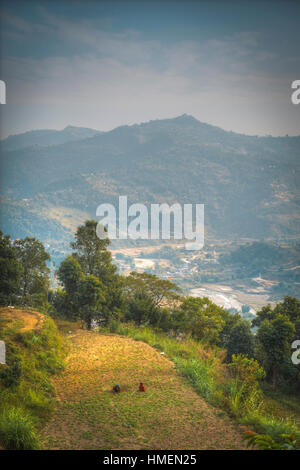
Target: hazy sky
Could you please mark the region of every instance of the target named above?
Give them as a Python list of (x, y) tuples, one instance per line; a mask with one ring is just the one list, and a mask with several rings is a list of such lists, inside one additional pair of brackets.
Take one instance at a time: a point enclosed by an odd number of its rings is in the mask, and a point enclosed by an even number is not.
[(1, 26), (1, 62), (0, 79), (5, 80), (7, 87), (7, 105), (0, 105), (1, 137), (31, 129), (48, 128), (60, 129), (68, 125), (90, 127), (102, 130), (108, 130), (120, 125), (177, 116), (184, 113), (190, 114), (202, 121), (217, 125), (225, 129), (249, 134), (300, 135), (300, 105), (296, 106), (291, 103), (291, 83), (300, 78), (300, 4), (295, 2), (257, 2), (235, 1), (231, 2), (171, 1), (89, 1), (63, 0), (18, 2), (11, 0), (1, 2), (2, 15)]

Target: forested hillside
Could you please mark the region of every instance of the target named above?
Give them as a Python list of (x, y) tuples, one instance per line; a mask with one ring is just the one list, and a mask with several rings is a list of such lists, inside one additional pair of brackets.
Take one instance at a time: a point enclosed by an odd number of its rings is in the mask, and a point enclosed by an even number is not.
[(155, 202), (204, 203), (206, 234), (218, 239), (249, 237), (256, 238), (295, 238), (299, 230), (299, 219), (297, 213), (299, 194), (297, 186), (299, 165), (299, 137), (260, 137), (241, 135), (199, 122), (191, 116), (184, 115), (173, 119), (151, 121), (145, 124), (119, 127), (109, 132), (79, 131), (69, 134), (68, 128), (60, 132), (51, 131), (37, 138), (36, 133), (8, 138), (1, 145), (1, 226), (14, 237), (32, 234), (45, 240), (53, 238), (53, 222), (61, 237), (67, 240), (72, 228), (68, 222), (71, 217), (79, 217), (81, 223), (87, 217), (94, 217), (97, 206), (103, 202), (111, 202), (117, 204), (119, 195), (127, 195), (129, 203), (139, 202), (149, 204)]

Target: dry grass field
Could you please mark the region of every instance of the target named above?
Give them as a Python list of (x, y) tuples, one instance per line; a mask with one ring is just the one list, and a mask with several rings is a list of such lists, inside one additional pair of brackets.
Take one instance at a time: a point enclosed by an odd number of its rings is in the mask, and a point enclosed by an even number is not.
[[(173, 362), (145, 343), (128, 338), (115, 335), (102, 335), (98, 333), (75, 329), (69, 336), (70, 350), (65, 371), (53, 378), (57, 403), (51, 419), (42, 431), (43, 447), (47, 449), (239, 449), (244, 448), (241, 438), (242, 431), (223, 413), (208, 405), (176, 371)], [(121, 394), (112, 394), (112, 385), (120, 383)], [(139, 381), (144, 381), (147, 388), (145, 393), (138, 392)]]

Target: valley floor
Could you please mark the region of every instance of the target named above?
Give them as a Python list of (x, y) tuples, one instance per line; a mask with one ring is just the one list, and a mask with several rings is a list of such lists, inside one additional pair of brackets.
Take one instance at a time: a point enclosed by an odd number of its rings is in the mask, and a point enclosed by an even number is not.
[[(176, 371), (173, 363), (147, 344), (126, 337), (107, 335), (81, 330), (77, 330), (69, 334), (70, 350), (65, 371), (60, 375), (54, 377), (53, 382), (57, 396), (57, 403), (52, 417), (42, 432), (43, 448), (48, 449), (210, 449), (242, 449), (246, 447), (241, 438), (242, 430), (223, 413), (206, 403)], [(147, 388), (145, 394), (137, 391), (140, 380), (144, 382)], [(112, 394), (112, 385), (120, 383), (121, 394)]]

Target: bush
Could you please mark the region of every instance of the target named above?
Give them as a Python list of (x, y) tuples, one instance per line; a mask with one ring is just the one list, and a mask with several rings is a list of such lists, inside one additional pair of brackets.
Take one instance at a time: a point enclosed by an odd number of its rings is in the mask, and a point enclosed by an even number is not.
[(8, 407), (2, 413), (0, 417), (0, 437), (6, 449), (13, 450), (30, 450), (39, 448), (39, 443), (32, 419), (22, 408)]
[(4, 386), (5, 387), (15, 387), (19, 385), (22, 373), (21, 362), (20, 358), (18, 356), (14, 356), (10, 361), (10, 363), (5, 369), (1, 371), (0, 378), (1, 379)]
[(230, 410), (234, 416), (239, 417), (254, 411), (258, 411), (262, 405), (262, 392), (259, 386), (259, 380), (261, 380), (265, 377), (265, 373), (263, 369), (255, 359), (250, 359), (246, 356), (241, 354), (236, 355), (232, 354), (232, 362), (228, 366), (232, 379), (226, 388), (228, 398), (228, 402)]
[(262, 435), (255, 433), (251, 431), (245, 431), (243, 438), (244, 441), (247, 441), (247, 447), (257, 448), (261, 450), (296, 450), (297, 442), (295, 438), (292, 434), (282, 434), (277, 442), (269, 435)]
[(250, 413), (241, 420), (242, 424), (253, 426), (257, 432), (265, 435), (266, 434), (272, 437), (276, 442), (280, 441), (283, 434), (293, 434), (296, 438), (298, 442), (300, 438), (300, 433), (298, 428), (296, 424), (287, 418), (276, 418), (273, 416), (265, 416), (256, 411), (252, 412), (254, 413)]
[(121, 323), (119, 321), (112, 319), (111, 319), (108, 325), (109, 332), (114, 333), (118, 333), (121, 326)]

